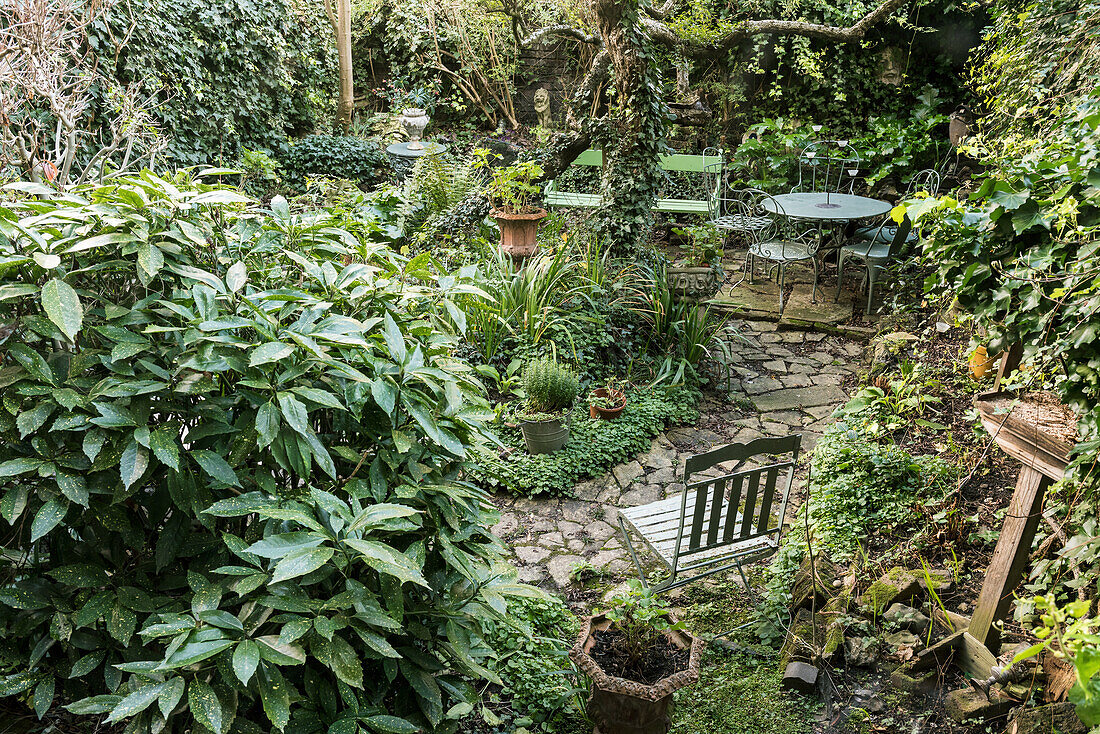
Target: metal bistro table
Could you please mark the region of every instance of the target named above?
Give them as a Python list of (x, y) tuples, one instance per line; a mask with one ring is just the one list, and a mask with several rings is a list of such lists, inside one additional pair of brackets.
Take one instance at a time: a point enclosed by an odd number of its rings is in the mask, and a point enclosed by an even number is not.
[(889, 202), (856, 195), (826, 192), (811, 192), (773, 195), (761, 200), (761, 206), (772, 213), (781, 214), (788, 218), (816, 221), (818, 229), (818, 253), (820, 253), (824, 240), (824, 226), (828, 224), (845, 223), (882, 216), (890, 212), (893, 207)]

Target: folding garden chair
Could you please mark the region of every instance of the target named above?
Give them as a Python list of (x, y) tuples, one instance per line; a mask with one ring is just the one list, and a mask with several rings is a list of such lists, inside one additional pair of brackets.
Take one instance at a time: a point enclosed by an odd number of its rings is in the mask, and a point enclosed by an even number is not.
[[(654, 588), (654, 592), (666, 591), (698, 579), (736, 567), (748, 590), (749, 584), (741, 564), (767, 557), (778, 549), (801, 441), (801, 434), (778, 438), (760, 438), (747, 443), (730, 444), (688, 458), (685, 465), (685, 490), (677, 496), (638, 507), (619, 510), (619, 524), (643, 585), (648, 587), (644, 571), (631, 539), (631, 533), (636, 534), (670, 572), (669, 578)], [(737, 462), (733, 471), (707, 472), (727, 462)], [(751, 468), (741, 468), (751, 460)], [(788, 459), (772, 460), (787, 455)]]

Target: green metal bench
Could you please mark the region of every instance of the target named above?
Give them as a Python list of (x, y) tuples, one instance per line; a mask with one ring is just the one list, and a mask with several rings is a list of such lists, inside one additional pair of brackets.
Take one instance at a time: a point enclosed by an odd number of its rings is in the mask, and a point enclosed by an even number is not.
[[(544, 202), (548, 207), (599, 208), (604, 202), (602, 195), (559, 190), (557, 178), (547, 184), (544, 191)], [(703, 155), (674, 154), (661, 157), (660, 165), (663, 171), (697, 173), (701, 178), (705, 175), (707, 166), (721, 160), (721, 156)], [(709, 215), (708, 201), (704, 200), (673, 198), (659, 198), (653, 207), (653, 211), (665, 213), (679, 213)], [(603, 163), (602, 150), (589, 149), (580, 154), (571, 164), (577, 166), (602, 167)]]

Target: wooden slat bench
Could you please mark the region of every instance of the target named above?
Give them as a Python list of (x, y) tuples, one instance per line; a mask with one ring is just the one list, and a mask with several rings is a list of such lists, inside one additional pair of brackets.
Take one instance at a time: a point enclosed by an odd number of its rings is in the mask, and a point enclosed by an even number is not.
[[(603, 197), (599, 194), (593, 194), (559, 190), (557, 178), (547, 184), (544, 191), (544, 203), (550, 207), (597, 208), (603, 205)], [(661, 156), (661, 167), (664, 171), (694, 173), (703, 176), (707, 166), (721, 161), (721, 156), (712, 156), (681, 154)], [(705, 215), (709, 213), (708, 201), (704, 200), (673, 198), (661, 198), (656, 201), (652, 211), (667, 213), (679, 213)], [(580, 154), (571, 165), (593, 167), (602, 167), (603, 162), (602, 150), (589, 149)]]

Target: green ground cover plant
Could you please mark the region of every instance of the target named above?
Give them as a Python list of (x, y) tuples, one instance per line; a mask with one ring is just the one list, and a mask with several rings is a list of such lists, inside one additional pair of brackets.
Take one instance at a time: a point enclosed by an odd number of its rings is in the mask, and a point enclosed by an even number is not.
[(509, 451), (488, 450), (481, 453), (473, 473), (479, 482), (517, 494), (532, 496), (543, 494), (569, 496), (578, 481), (602, 474), (615, 464), (626, 460), (649, 448), (651, 440), (669, 425), (690, 422), (698, 419), (697, 405), (699, 396), (697, 388), (681, 385), (627, 390), (627, 409), (615, 420), (591, 419), (585, 406), (573, 411), (570, 424), (571, 436), (565, 447), (551, 454), (530, 455), (525, 452), (523, 439), (519, 430), (506, 425), (498, 429), (497, 434)]
[(239, 193), (182, 173), (168, 179), (146, 172), (59, 194), (39, 184), (9, 187), (0, 214), (0, 321), (16, 333), (1, 346), (0, 475), (5, 480), (0, 512), (8, 528), (0, 576), (0, 695), (25, 697), (41, 717), (54, 705), (124, 725), (129, 732), (271, 730), (406, 733), (427, 729), (452, 732), (479, 701), (474, 681), (495, 681), (499, 655), (486, 641), (486, 624), (509, 625), (512, 601), (541, 593), (514, 582), (498, 541), (487, 530), (495, 521), (482, 492), (459, 478), (473, 451), (488, 441), (485, 393), (472, 367), (452, 355), (462, 333), (455, 301), (476, 289), (465, 277), (432, 275), (424, 257), (410, 261), (341, 227), (346, 213), (295, 214), (278, 196), (265, 211)]

